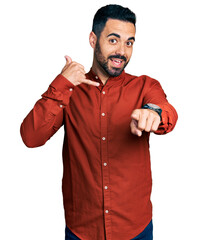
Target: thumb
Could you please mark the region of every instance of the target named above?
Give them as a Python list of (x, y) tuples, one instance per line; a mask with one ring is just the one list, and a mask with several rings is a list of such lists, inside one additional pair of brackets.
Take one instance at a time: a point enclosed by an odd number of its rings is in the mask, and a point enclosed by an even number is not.
[(72, 61), (71, 57), (70, 57), (66, 55), (65, 57), (66, 61), (66, 65), (70, 64)]

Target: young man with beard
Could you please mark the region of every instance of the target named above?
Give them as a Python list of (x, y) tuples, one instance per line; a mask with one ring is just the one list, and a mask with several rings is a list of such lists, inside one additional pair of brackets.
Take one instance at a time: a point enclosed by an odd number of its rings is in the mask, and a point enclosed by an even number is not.
[(173, 130), (177, 120), (177, 114), (174, 108), (168, 102), (159, 82), (145, 75), (139, 77), (127, 74), (124, 70), (131, 57), (135, 40), (136, 22), (135, 14), (127, 8), (116, 5), (108, 5), (98, 10), (94, 18), (92, 31), (89, 38), (90, 44), (94, 51), (93, 63), (89, 72), (85, 73), (84, 67), (66, 55), (67, 62), (61, 73), (55, 79), (44, 94), (24, 120), (21, 126), (21, 133), (24, 143), (29, 147), (37, 147), (42, 145), (64, 124), (65, 134), (63, 149), (63, 159), (64, 169), (62, 186), (66, 224), (66, 239), (101, 240), (124, 240), (135, 239), (152, 240), (152, 205), (150, 198), (152, 183), (149, 149), (149, 133), (164, 134)]

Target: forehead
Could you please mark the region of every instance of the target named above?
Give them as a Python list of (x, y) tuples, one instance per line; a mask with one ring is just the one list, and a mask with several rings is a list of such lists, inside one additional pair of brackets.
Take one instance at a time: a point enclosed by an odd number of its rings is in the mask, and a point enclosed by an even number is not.
[(121, 36), (126, 37), (130, 37), (135, 36), (135, 27), (133, 23), (119, 20), (115, 19), (110, 19), (108, 20), (107, 20), (106, 24), (102, 33), (100, 34), (103, 35), (105, 37), (111, 33), (117, 33)]

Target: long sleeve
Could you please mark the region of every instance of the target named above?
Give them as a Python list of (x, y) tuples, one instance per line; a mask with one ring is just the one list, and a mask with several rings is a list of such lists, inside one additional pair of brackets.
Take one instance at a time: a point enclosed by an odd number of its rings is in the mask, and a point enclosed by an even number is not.
[[(139, 109), (148, 102), (158, 105), (162, 108), (162, 121), (157, 133), (161, 134), (170, 131), (174, 127), (177, 116), (174, 109), (168, 102), (160, 85), (156, 80), (143, 76), (138, 77), (127, 74), (123, 71), (119, 76), (115, 77), (110, 76), (106, 84), (96, 87), (85, 84), (81, 84), (72, 90), (72, 86), (63, 77), (59, 77), (52, 83), (47, 91), (38, 102), (21, 127), (23, 137), (26, 144), (32, 147), (41, 145), (51, 137), (64, 122), (66, 132), (63, 145), (63, 175), (62, 182), (63, 202), (65, 213), (65, 220), (73, 233), (81, 239), (91, 240), (96, 239), (104, 240), (131, 239), (141, 233), (152, 219), (152, 203), (150, 199), (152, 187), (152, 179), (149, 148), (149, 134), (145, 133), (140, 138), (132, 134), (130, 130), (131, 114), (133, 110)], [(101, 82), (98, 76), (91, 70), (86, 76), (89, 80)]]
[(146, 93), (144, 97), (144, 104), (151, 103), (158, 105), (162, 110), (161, 121), (161, 122), (158, 129), (155, 133), (158, 134), (165, 134), (173, 130), (176, 124), (178, 117), (178, 115), (174, 107), (168, 102), (167, 97), (158, 81), (148, 77), (149, 76), (145, 76), (150, 82), (150, 87), (148, 91)]
[(50, 139), (57, 131), (63, 124), (63, 112), (66, 105), (68, 105), (71, 94), (72, 96), (73, 89), (75, 86), (63, 76), (59, 74), (50, 85), (47, 91), (43, 94), (41, 99), (37, 101), (33, 108), (23, 121), (20, 130), (23, 141), (27, 147), (36, 147), (44, 145), (46, 141)]

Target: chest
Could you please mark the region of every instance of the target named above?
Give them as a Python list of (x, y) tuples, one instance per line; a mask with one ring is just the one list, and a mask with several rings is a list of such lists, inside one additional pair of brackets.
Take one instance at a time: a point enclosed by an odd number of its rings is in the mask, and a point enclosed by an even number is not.
[(65, 118), (68, 126), (78, 129), (85, 129), (93, 135), (100, 135), (101, 130), (107, 129), (109, 133), (116, 131), (125, 132), (129, 130), (129, 126), (130, 124), (132, 111), (138, 108), (142, 108), (143, 97), (144, 95), (140, 84), (129, 84), (124, 86), (123, 85), (119, 86), (109, 87), (104, 86), (104, 87), (100, 89), (96, 87), (90, 86), (86, 87), (86, 86), (77, 88), (70, 99), (70, 102), (66, 109)]

